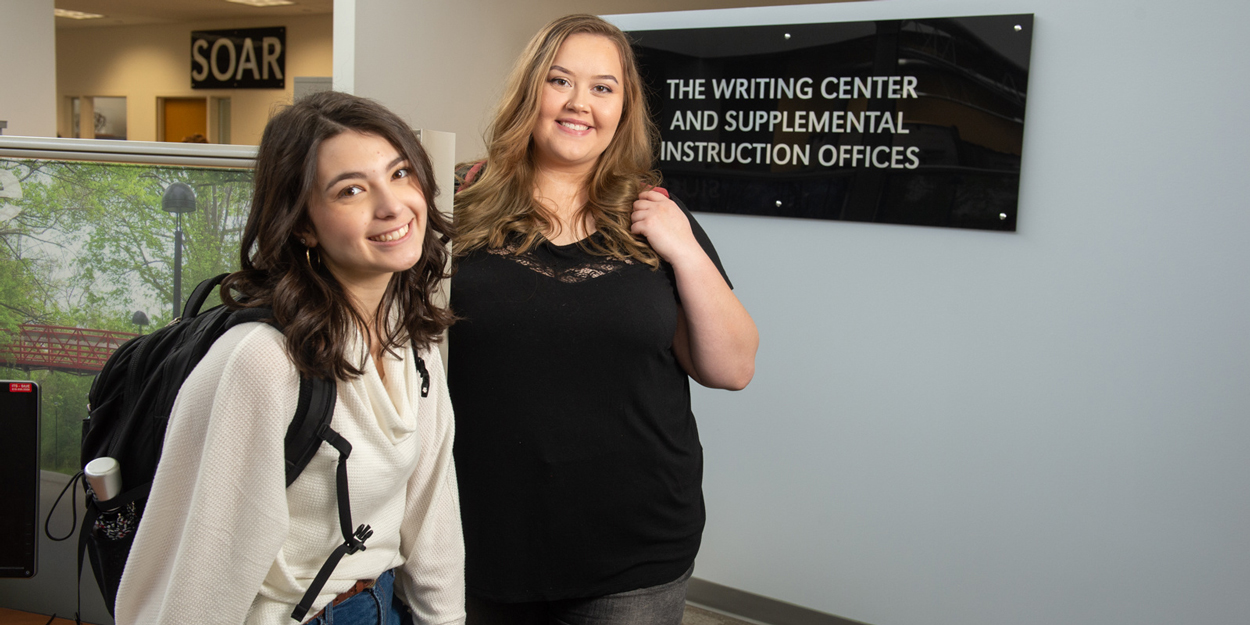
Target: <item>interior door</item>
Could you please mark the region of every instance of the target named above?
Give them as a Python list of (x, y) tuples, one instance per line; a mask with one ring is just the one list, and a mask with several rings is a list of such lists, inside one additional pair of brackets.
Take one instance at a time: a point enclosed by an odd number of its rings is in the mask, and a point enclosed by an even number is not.
[(207, 102), (205, 98), (163, 98), (163, 133), (162, 140), (169, 142), (207, 142)]

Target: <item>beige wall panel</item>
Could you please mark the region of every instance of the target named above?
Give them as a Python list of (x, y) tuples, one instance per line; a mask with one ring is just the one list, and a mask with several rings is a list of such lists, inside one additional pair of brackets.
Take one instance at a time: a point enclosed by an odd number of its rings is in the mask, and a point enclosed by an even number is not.
[[(231, 99), (233, 143), (257, 145), (272, 108), (292, 100), (294, 76), (329, 76), (332, 70), (332, 16), (322, 15), (296, 18), (251, 18), (192, 23), (73, 29), (57, 31), (56, 82), (59, 108), (68, 105), (67, 96), (123, 96), (127, 98), (130, 140), (154, 141), (157, 137), (157, 99), (164, 97), (227, 97)], [(225, 89), (191, 90), (190, 33), (196, 30), (273, 27), (286, 26), (286, 86), (284, 90)], [(68, 116), (63, 109), (57, 118), (66, 123)], [(69, 128), (59, 128), (61, 134), (68, 136)]]

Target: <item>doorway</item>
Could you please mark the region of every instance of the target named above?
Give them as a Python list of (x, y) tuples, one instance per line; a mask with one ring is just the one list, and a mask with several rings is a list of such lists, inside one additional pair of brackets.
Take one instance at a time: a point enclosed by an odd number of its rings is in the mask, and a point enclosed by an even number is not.
[(159, 109), (162, 118), (159, 126), (161, 133), (159, 140), (169, 142), (207, 142), (208, 133), (207, 126), (207, 100), (203, 98), (162, 98)]

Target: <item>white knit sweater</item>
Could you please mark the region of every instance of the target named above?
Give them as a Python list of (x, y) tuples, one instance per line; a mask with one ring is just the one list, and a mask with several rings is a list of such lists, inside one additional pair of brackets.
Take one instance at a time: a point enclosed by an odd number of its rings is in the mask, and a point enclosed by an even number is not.
[[(283, 335), (268, 325), (250, 322), (232, 329), (218, 340), (182, 386), (175, 403), (148, 504), (127, 563), (116, 601), (116, 623), (293, 623), (290, 614), (327, 557), (343, 540), (339, 530), (334, 473), (339, 454), (325, 443), (291, 488), (285, 486), (283, 442), (298, 399), (298, 373), (286, 355)], [(415, 369), (411, 345), (394, 357), (383, 356), (384, 383), (358, 336), (348, 352), (364, 362), (364, 376), (338, 384), (332, 427), (350, 442), (353, 450), (347, 463), (353, 524), (370, 524), (374, 532), (365, 550), (343, 557), (314, 604), (308, 618), (359, 579), (371, 579), (397, 566), (396, 593), (409, 605), (417, 623), (439, 624), (464, 622), (464, 551), (452, 450), (454, 423), (441, 359), (436, 347), (422, 355), (431, 378), (428, 397), (420, 397), (421, 378)]]

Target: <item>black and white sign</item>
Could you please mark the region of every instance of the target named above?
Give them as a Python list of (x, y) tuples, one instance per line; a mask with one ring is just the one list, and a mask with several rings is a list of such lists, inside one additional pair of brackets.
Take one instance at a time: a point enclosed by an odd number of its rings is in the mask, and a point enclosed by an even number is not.
[(285, 89), (285, 27), (267, 28), (233, 30), (193, 31), (191, 42), (191, 76), (193, 89)]
[(699, 211), (1005, 230), (1015, 229), (1033, 15), (996, 16), (647, 31), (631, 32), (662, 139), (658, 161), (667, 186)]

